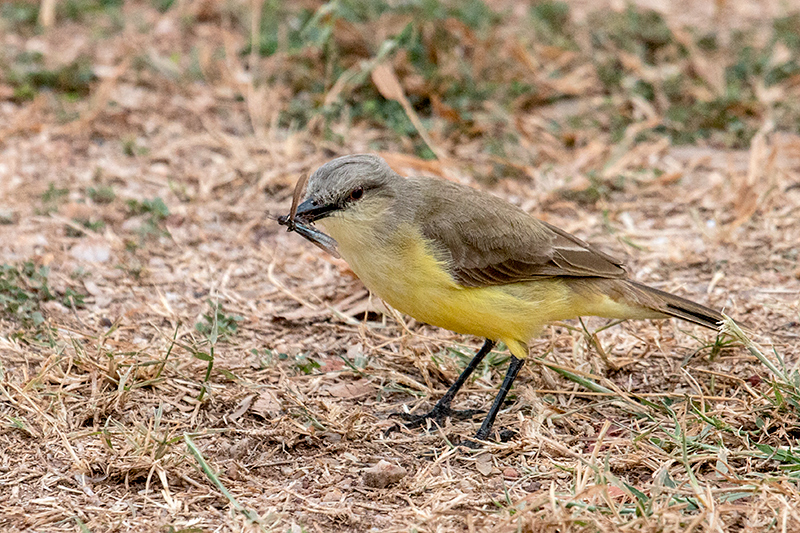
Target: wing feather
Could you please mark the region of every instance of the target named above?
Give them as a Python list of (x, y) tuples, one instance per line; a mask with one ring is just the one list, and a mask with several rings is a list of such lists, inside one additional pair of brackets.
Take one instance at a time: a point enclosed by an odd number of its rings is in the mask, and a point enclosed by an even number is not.
[(440, 257), (447, 264), (454, 279), (463, 285), (473, 287), (505, 284), (557, 276), (615, 278), (625, 278), (626, 273), (622, 263), (563, 230), (537, 219), (503, 200), (472, 188), (446, 181), (427, 178), (417, 178), (431, 181), (420, 189), (428, 193), (418, 212), (417, 223)]

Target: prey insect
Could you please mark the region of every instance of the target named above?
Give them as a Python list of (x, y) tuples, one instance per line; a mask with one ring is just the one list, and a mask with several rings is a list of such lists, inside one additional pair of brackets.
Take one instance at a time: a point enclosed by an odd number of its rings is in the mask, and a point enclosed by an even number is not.
[(308, 174), (304, 174), (298, 181), (294, 190), (292, 203), (289, 215), (280, 216), (277, 220), (279, 224), (287, 227), (287, 231), (292, 232), (296, 232), (306, 239), (335, 257), (339, 259), (340, 255), (337, 249), (337, 242), (333, 238), (311, 226), (309, 222), (300, 217), (296, 216), (300, 198), (308, 180)]

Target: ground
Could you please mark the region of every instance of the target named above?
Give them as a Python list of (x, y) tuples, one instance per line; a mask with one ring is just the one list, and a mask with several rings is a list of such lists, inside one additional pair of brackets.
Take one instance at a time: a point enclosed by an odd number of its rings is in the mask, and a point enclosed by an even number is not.
[[(798, 475), (800, 244), (800, 14), (781, 2), (677, 2), (662, 12), (658, 2), (537, 2), (299, 2), (289, 7), (275, 1), (9, 1), (0, 6), (0, 478), (0, 529), (35, 531), (728, 531), (800, 530)], [(531, 355), (496, 423), (511, 436), (474, 450), (454, 445), (475, 432), (481, 417), (422, 430), (400, 427), (394, 412), (423, 412), (439, 398), (483, 341), (414, 322), (373, 298), (346, 265), (276, 224), (276, 217), (288, 212), (295, 180), (337, 155), (378, 152), (400, 173), (440, 176), (489, 191), (625, 260), (632, 278), (724, 311), (745, 330), (724, 336), (677, 320), (615, 322), (594, 318), (555, 324), (530, 345)], [(455, 401), (456, 408), (487, 408), (507, 368), (508, 352), (493, 351)], [(366, 471), (403, 467), (385, 488)]]

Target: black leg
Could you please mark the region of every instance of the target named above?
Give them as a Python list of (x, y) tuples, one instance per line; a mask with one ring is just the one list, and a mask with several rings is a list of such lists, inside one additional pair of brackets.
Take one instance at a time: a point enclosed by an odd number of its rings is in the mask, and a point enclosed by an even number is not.
[(454, 397), (483, 359), (491, 350), (495, 346), (495, 341), (486, 339), (483, 345), (470, 362), (431, 411), (423, 415), (411, 415), (403, 413), (397, 414), (407, 421), (405, 425), (408, 427), (419, 427), (428, 419), (434, 420), (441, 425), (447, 417), (451, 417), (468, 418), (483, 411), (477, 410), (453, 411), (450, 406)]
[(480, 428), (476, 434), (475, 438), (482, 441), (487, 439), (489, 436), (496, 417), (501, 408), (504, 401), (517, 375), (524, 363), (524, 359), (519, 359), (512, 355), (510, 365), (504, 380), (494, 401)]

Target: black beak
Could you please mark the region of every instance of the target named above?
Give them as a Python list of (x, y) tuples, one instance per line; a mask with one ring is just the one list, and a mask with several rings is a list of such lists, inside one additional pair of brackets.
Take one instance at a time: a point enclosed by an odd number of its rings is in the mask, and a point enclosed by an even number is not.
[(314, 199), (307, 199), (298, 206), (295, 216), (307, 222), (312, 222), (316, 220), (324, 218), (339, 208), (336, 204), (318, 205)]

